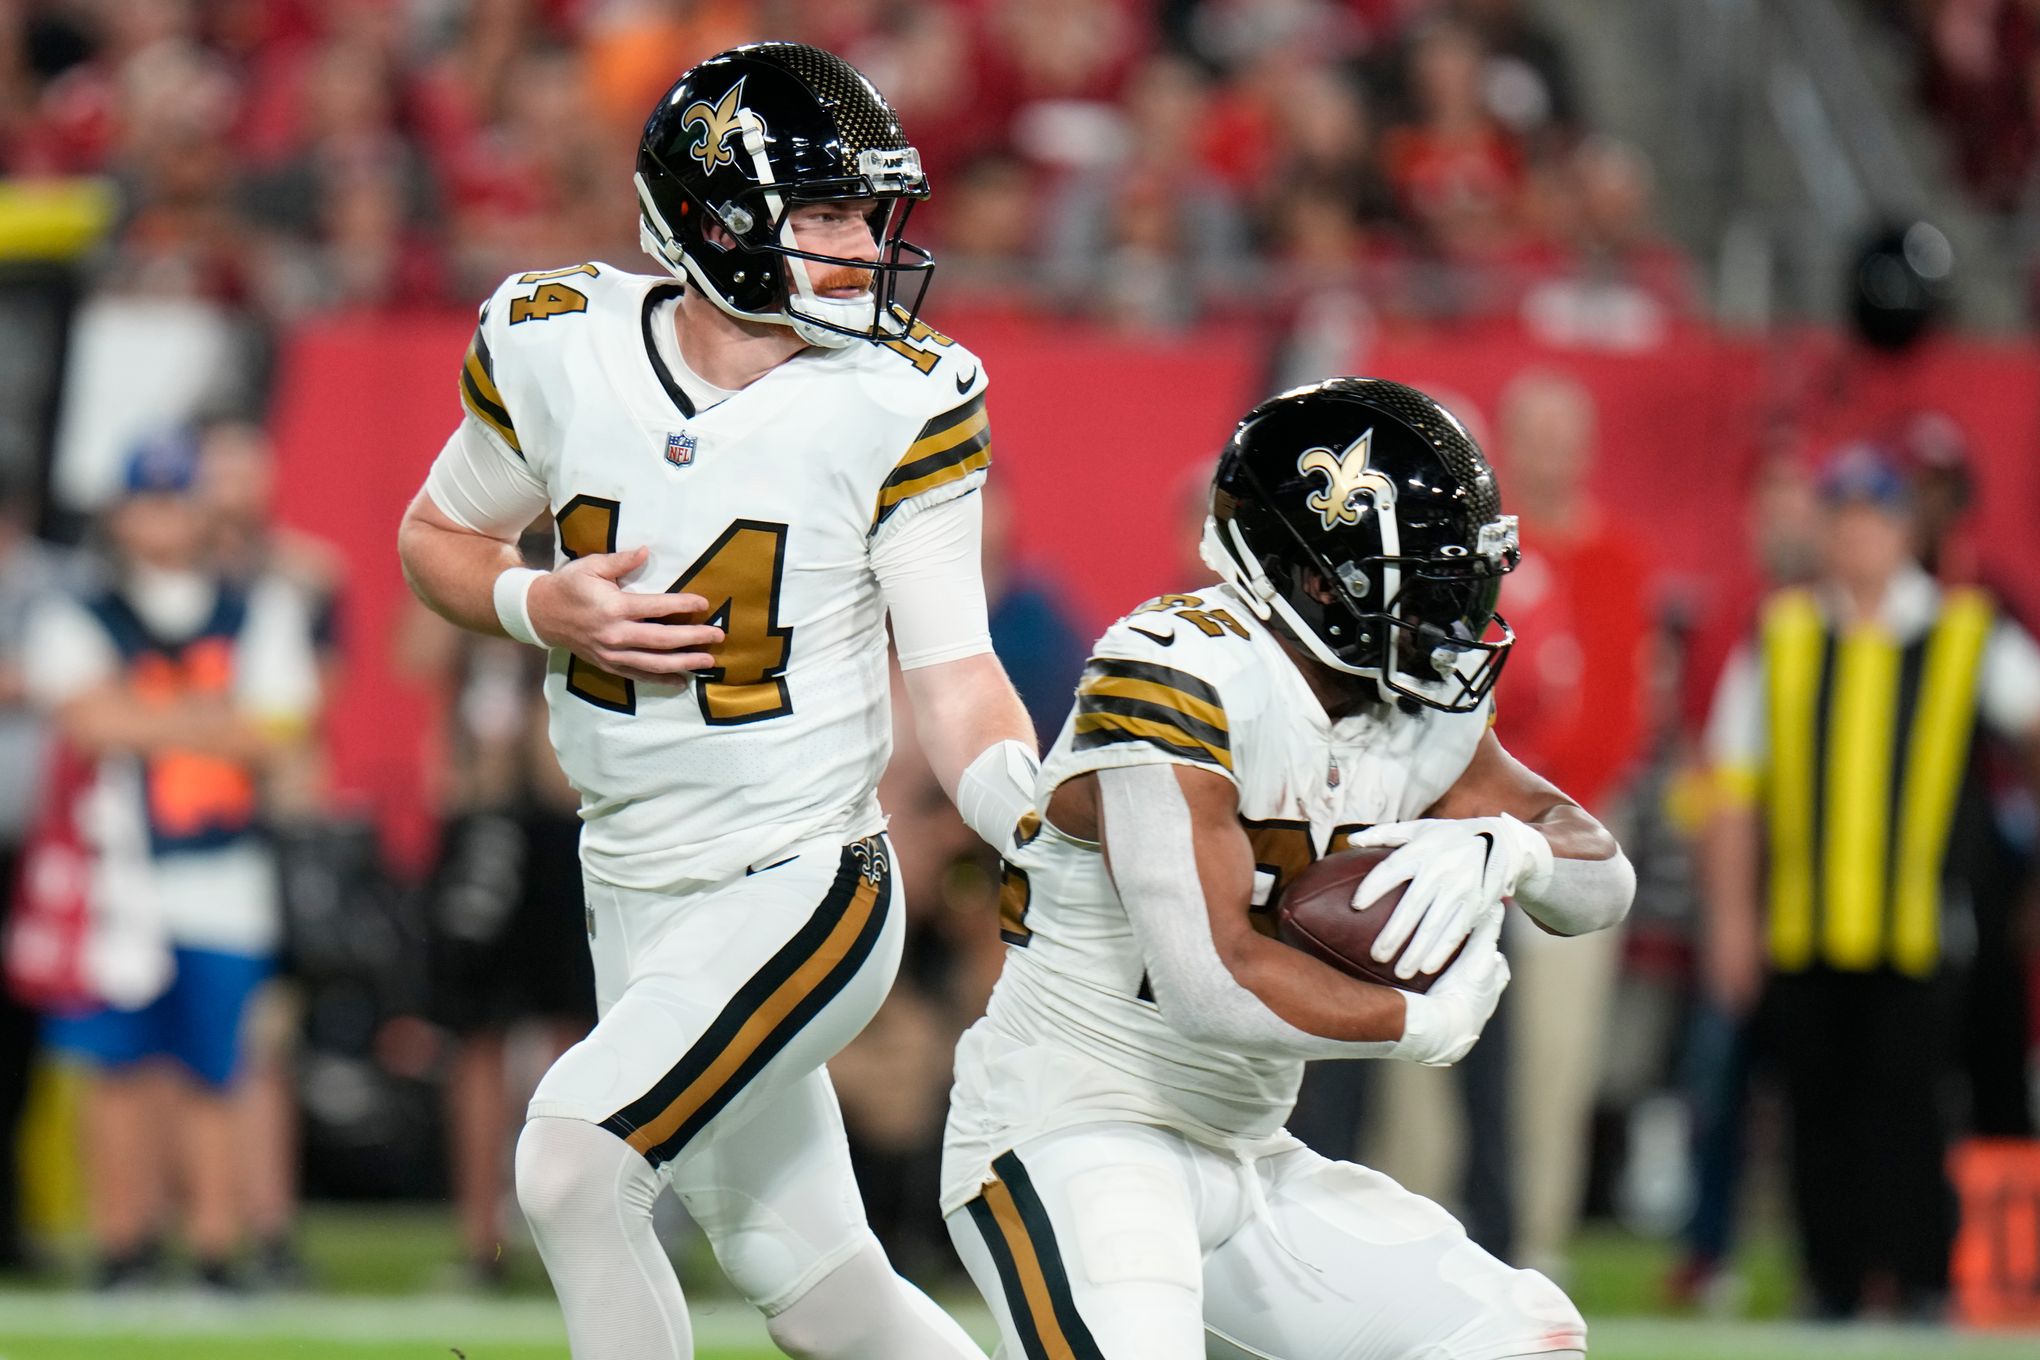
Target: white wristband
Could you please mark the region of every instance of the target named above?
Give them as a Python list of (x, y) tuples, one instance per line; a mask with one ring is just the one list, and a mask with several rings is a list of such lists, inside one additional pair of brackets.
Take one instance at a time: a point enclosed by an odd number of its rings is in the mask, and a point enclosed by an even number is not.
[(493, 588), (493, 601), (498, 621), (509, 636), (520, 642), (540, 647), (549, 645), (536, 633), (529, 616), (528, 597), (533, 583), (540, 577), (549, 573), (529, 568), (517, 567), (504, 570), (496, 577)]

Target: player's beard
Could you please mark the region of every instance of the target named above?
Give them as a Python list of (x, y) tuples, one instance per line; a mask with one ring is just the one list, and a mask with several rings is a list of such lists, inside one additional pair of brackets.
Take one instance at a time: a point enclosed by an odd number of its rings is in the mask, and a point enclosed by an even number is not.
[[(842, 288), (857, 289), (859, 297), (868, 296), (872, 290), (875, 277), (874, 269), (845, 266), (823, 266), (810, 262), (806, 265), (811, 289), (817, 294), (827, 298), (831, 290)], [(829, 300), (842, 301), (855, 301), (859, 299), (848, 296)]]

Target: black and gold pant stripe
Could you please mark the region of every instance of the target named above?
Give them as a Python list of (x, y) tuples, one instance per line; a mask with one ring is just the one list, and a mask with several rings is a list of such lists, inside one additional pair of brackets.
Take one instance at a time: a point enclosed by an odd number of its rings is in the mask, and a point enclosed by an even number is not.
[(889, 907), (891, 860), (883, 837), (872, 837), (845, 847), (835, 881), (807, 923), (740, 988), (696, 1043), (647, 1093), (602, 1121), (602, 1126), (626, 1141), (656, 1167), (674, 1158), (855, 976), (881, 937)]
[(478, 327), (464, 357), (460, 385), (461, 398), (466, 409), (497, 434), (522, 457), (521, 446), (512, 421), (494, 377), (492, 356), (485, 337), (486, 315)]
[(984, 393), (927, 422), (881, 487), (873, 523), (874, 530), (908, 500), (990, 466), (990, 435)]
[(1218, 692), (1206, 682), (1184, 672), (1156, 664), (1095, 656), (1086, 667), (1077, 690), (1074, 748), (1080, 752), (1129, 741), (1150, 744), (1188, 761), (1233, 771), (1228, 724)]
[(1018, 1156), (1010, 1150), (991, 1163), (995, 1178), (966, 1206), (992, 1257), (1026, 1360), (1104, 1360), (1103, 1354), (1078, 1311), (1049, 1217)]

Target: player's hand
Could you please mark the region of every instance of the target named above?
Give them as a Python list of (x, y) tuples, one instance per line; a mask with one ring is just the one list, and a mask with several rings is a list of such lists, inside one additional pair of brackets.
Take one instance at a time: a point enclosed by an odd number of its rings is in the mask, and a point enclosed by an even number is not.
[(1476, 819), (1431, 819), (1379, 825), (1350, 839), (1350, 847), (1398, 847), (1356, 887), (1353, 906), (1364, 910), (1400, 883), (1408, 885), (1369, 952), (1381, 964), (1396, 959), (1395, 974), (1404, 979), (1441, 969), (1466, 940), (1489, 907), (1496, 908), (1528, 879), (1551, 872), (1552, 852), (1544, 836), (1518, 819), (1505, 814)]
[(1498, 948), (1503, 911), (1498, 901), (1481, 913), (1464, 949), (1425, 993), (1405, 993), (1404, 1033), (1390, 1056), (1431, 1066), (1449, 1066), (1462, 1059), (1480, 1037), (1510, 979), (1510, 967)]
[(647, 561), (648, 549), (641, 547), (629, 551), (586, 555), (533, 580), (527, 601), (532, 627), (549, 645), (565, 648), (611, 674), (642, 682), (676, 685), (693, 672), (716, 665), (716, 658), (706, 650), (724, 641), (724, 631), (719, 627), (683, 621), (705, 615), (709, 602), (692, 593), (652, 593), (624, 590), (618, 582)]

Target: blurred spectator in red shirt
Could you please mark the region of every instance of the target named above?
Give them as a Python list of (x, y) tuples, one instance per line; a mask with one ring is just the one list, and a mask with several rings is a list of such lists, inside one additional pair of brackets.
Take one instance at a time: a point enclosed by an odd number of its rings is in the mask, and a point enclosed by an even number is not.
[(1177, 57), (1156, 56), (1144, 64), (1131, 85), (1127, 100), (1127, 149), (1122, 157), (1077, 179), (1060, 198), (1051, 227), (1053, 282), (1065, 304), (1134, 328), (1177, 328), (1193, 322), (1207, 303), (1234, 285), (1247, 250), (1238, 206), (1221, 181), (1200, 165), (1195, 144), (1209, 101), (1208, 81), (1193, 65)]
[(1663, 341), (1674, 318), (1692, 313), (1696, 300), (1691, 265), (1683, 253), (1656, 231), (1653, 208), (1653, 181), (1649, 164), (1631, 146), (1606, 138), (1589, 138), (1552, 172), (1537, 200), (1549, 209), (1547, 226), (1561, 255), (1547, 266), (1554, 276), (1531, 286), (1522, 303), (1522, 317), (1538, 337), (1554, 344), (1628, 350), (1647, 348)]
[(158, 39), (129, 58), (120, 70), (115, 168), (126, 192), (128, 216), (121, 226), (109, 277), (123, 291), (242, 304), (252, 293), (245, 224), (236, 206), (236, 159), (228, 137), (235, 107), (233, 85), (218, 60), (179, 36)]
[(1553, 32), (1528, 11), (1522, 0), (1452, 0), (1452, 12), (1478, 34), (1487, 54), (1483, 83), (1488, 109), (1516, 135), (1534, 143), (1551, 142), (1570, 134), (1581, 125), (1579, 102), (1563, 47)]
[[(838, 53), (866, 75), (894, 106), (908, 139), (918, 151), (935, 192), (934, 200), (915, 209), (915, 222), (939, 221), (949, 213), (955, 174), (978, 155), (1004, 145), (1003, 116), (989, 116), (977, 73), (983, 62), (972, 26), (960, 6), (938, 3), (902, 8), (869, 4), (864, 0), (840, 7), (832, 1), (808, 6), (833, 20), (822, 33), (809, 32), (804, 39)], [(857, 31), (846, 33), (854, 17)]]
[(1404, 209), (1432, 249), (1448, 259), (1464, 261), (1492, 260), (1520, 242), (1516, 210), (1525, 171), (1517, 140), (1487, 111), (1483, 86), (1484, 52), (1475, 33), (1463, 25), (1443, 21), (1419, 34), (1410, 50), (1410, 73), (1416, 120), (1388, 131), (1383, 144), (1386, 173)]
[[(531, 53), (520, 59), (507, 82), (502, 121), (475, 144), (452, 185), (455, 285), (462, 296), (485, 294), (510, 270), (562, 266), (596, 258), (628, 259), (637, 251), (631, 165), (637, 138), (618, 138), (591, 113), (590, 69), (569, 50)], [(638, 112), (640, 118), (656, 99), (656, 91)]]
[(1299, 195), (1320, 194), (1340, 201), (1355, 224), (1380, 225), (1395, 220), (1395, 200), (1376, 159), (1372, 121), (1364, 94), (1357, 82), (1341, 69), (1323, 65), (1307, 65), (1289, 72), (1288, 95), (1275, 109), (1274, 155), (1261, 159), (1253, 190), (1256, 218), (1262, 230), (1272, 236)]
[(429, 169), (411, 141), (398, 133), (398, 75), (381, 49), (365, 41), (340, 40), (320, 50), (308, 68), (301, 145), (286, 161), (250, 180), (243, 198), (256, 218), (273, 230), (266, 292), (270, 308), (282, 314), (339, 306), (425, 306), (440, 302), (446, 293), (436, 246), (422, 228), (431, 217), (434, 189)]
[(1633, 535), (1601, 511), (1588, 490), (1595, 441), (1592, 398), (1580, 383), (1549, 372), (1529, 372), (1515, 379), (1504, 392), (1499, 409), (1501, 472), (1509, 508), (1522, 519), (1523, 563), (1505, 586), (1505, 609), (1520, 638), (1498, 709), (1497, 731), (1511, 751), (1588, 808), (1603, 810), (1637, 753), (1640, 731), (1643, 650), (1648, 636), (1649, 559)]
[(954, 173), (940, 190), (947, 204), (935, 239), (940, 271), (939, 297), (944, 306), (966, 304), (979, 313), (989, 309), (1019, 312), (1029, 311), (1036, 292), (1037, 197), (1033, 178), (1025, 165), (1009, 154), (994, 152), (978, 157)]

